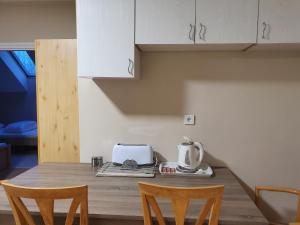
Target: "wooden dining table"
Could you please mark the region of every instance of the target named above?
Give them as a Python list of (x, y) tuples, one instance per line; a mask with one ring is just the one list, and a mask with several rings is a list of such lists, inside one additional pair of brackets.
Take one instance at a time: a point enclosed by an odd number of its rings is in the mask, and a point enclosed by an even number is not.
[[(105, 225), (130, 225), (128, 224), (143, 225), (143, 214), (141, 208), (141, 202), (137, 182), (142, 181), (162, 185), (185, 187), (194, 187), (214, 185), (225, 185), (219, 224), (230, 225), (267, 225), (268, 223), (266, 219), (259, 210), (240, 184), (237, 179), (228, 168), (214, 168), (214, 175), (211, 177), (202, 177), (162, 175), (158, 174), (153, 178), (113, 177), (95, 177), (96, 171), (90, 164), (78, 163), (71, 164), (57, 163), (48, 163), (39, 165), (10, 180), (11, 183), (29, 187), (60, 187), (80, 185), (88, 185), (88, 200), (90, 225), (98, 224)], [(0, 185), (0, 225), (10, 225), (14, 224), (11, 210), (3, 188)], [(192, 200), (186, 215), (186, 224), (194, 224), (204, 202)], [(174, 217), (170, 202), (165, 199), (159, 199), (158, 202), (165, 218), (168, 224), (174, 224)], [(70, 206), (70, 201), (60, 201), (55, 204), (55, 215), (58, 221), (63, 220)], [(34, 215), (38, 215), (38, 209), (34, 201), (25, 199), (24, 201), (30, 211)]]

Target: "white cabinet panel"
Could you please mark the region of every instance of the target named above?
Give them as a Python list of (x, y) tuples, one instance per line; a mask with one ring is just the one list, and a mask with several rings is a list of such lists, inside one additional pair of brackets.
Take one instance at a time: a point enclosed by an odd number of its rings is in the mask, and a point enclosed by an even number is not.
[(258, 33), (258, 43), (300, 43), (300, 27), (299, 23), (300, 19), (300, 0), (260, 0), (259, 14)]
[(194, 35), (195, 13), (195, 0), (136, 0), (136, 44), (194, 44)]
[(258, 5), (258, 0), (196, 0), (196, 29), (195, 42), (198, 44), (231, 44), (256, 43), (257, 29)]
[(135, 54), (134, 37), (134, 26), (135, 14), (134, 10), (135, 4), (134, 0), (76, 0), (77, 18), (78, 66), (78, 76), (95, 77), (134, 77), (138, 71), (134, 71)]

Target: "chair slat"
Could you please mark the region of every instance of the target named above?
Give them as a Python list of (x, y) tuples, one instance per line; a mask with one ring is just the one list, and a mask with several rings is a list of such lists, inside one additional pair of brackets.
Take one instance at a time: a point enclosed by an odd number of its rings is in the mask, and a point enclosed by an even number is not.
[(214, 200), (212, 199), (208, 199), (205, 205), (200, 212), (199, 216), (196, 222), (196, 225), (202, 225), (204, 222), (207, 216), (211, 210), (212, 208), (212, 204), (213, 206)]
[(157, 220), (159, 225), (166, 225), (166, 224), (161, 211), (157, 203), (157, 202), (153, 196), (146, 196), (146, 198), (149, 203), (149, 204), (153, 210), (156, 215)]
[(296, 221), (294, 222), (300, 223), (300, 196), (299, 194), (298, 201), (298, 206), (296, 216)]
[(147, 200), (146, 195), (141, 195), (143, 209), (144, 219), (144, 225), (152, 225), (151, 214), (150, 205), (149, 207), (149, 202)]
[(220, 198), (216, 198), (213, 205), (212, 206), (212, 207), (209, 220), (209, 225), (218, 225), (219, 216), (220, 214), (221, 204), (221, 200)]
[(16, 225), (27, 225), (24, 217), (21, 212), (17, 207), (10, 196), (8, 194), (7, 198), (8, 196), (9, 203), (11, 206), (13, 215), (15, 219)]
[(82, 197), (83, 195), (82, 200), (80, 206), (80, 225), (88, 225), (88, 189), (86, 185), (82, 190)]
[(189, 204), (189, 200), (186, 199), (176, 198), (176, 195), (175, 198), (172, 198), (172, 207), (175, 215), (176, 225), (184, 225), (184, 223), (186, 212), (187, 209)]
[(79, 198), (74, 198), (72, 202), (70, 207), (69, 212), (66, 219), (65, 225), (72, 225), (74, 220), (75, 214), (76, 216), (76, 211), (81, 201), (81, 199)]
[(35, 225), (35, 223), (33, 219), (23, 202), (20, 198), (16, 197), (12, 197), (12, 201), (13, 201), (15, 205), (20, 211), (28, 225)]
[(54, 212), (54, 200), (52, 199), (36, 199), (36, 202), (40, 210), (40, 213), (43, 219), (45, 225), (54, 225), (53, 210)]

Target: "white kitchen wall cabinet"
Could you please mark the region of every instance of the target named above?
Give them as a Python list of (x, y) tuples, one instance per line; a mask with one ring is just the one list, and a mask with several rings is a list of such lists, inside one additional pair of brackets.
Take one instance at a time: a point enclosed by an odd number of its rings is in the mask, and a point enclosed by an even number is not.
[(243, 48), (251, 44), (256, 43), (257, 31), (258, 5), (258, 0), (196, 0), (196, 31), (195, 40), (196, 44), (229, 44), (238, 45)]
[(133, 78), (138, 76), (139, 58), (139, 52), (135, 47), (134, 39), (135, 27), (135, 0), (76, 0), (77, 22), (78, 75), (84, 77), (103, 78), (101, 77), (114, 78)]
[(258, 35), (258, 44), (278, 44), (285, 43), (289, 44), (294, 43), (300, 43), (300, 27), (299, 23), (300, 19), (300, 0), (260, 0), (259, 9)]
[(150, 0), (136, 0), (136, 43), (144, 50), (238, 50), (242, 50), (255, 43), (256, 43), (257, 34), (258, 0)]
[(194, 36), (195, 14), (195, 0), (136, 0), (136, 39), (135, 43), (141, 45), (146, 44), (157, 45), (188, 44), (194, 44)]

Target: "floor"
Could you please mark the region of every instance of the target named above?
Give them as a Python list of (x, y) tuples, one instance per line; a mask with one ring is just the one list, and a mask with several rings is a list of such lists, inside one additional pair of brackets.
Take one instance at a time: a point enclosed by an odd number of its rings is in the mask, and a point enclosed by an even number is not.
[(0, 172), (0, 180), (7, 180), (11, 179), (16, 176), (24, 172), (29, 169), (31, 168), (10, 168), (5, 170), (4, 170)]
[(31, 148), (25, 147), (19, 147), (17, 148), (13, 148), (12, 151), (11, 160), (11, 164), (13, 168), (31, 168), (37, 165), (38, 164), (38, 160), (37, 149), (35, 148), (29, 147)]
[(36, 147), (14, 147), (13, 149), (12, 147), (11, 158), (11, 167), (7, 169), (0, 172), (0, 180), (7, 180), (12, 178), (18, 175), (35, 166), (38, 164), (38, 160), (37, 149)]

